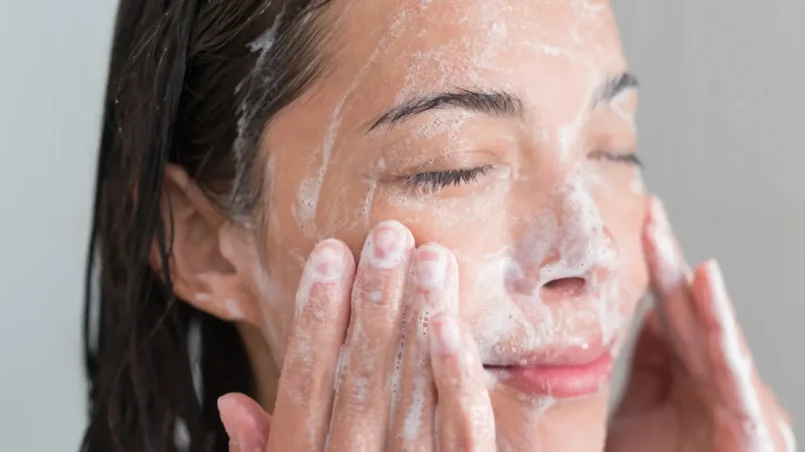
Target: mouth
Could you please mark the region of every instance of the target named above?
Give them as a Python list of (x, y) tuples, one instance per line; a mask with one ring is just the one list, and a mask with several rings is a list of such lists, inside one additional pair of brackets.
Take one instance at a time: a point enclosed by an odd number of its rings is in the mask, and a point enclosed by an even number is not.
[(491, 373), (502, 383), (518, 391), (531, 396), (548, 396), (560, 399), (579, 397), (596, 393), (608, 385), (611, 379), (613, 368), (613, 360), (610, 346), (596, 350), (586, 349), (580, 353), (573, 350), (565, 350), (550, 361), (524, 359), (515, 364), (509, 365), (484, 365), (485, 370)]

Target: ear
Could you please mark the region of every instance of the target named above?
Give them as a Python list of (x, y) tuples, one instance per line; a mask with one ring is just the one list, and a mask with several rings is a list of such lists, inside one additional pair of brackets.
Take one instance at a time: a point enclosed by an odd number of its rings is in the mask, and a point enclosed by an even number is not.
[[(169, 164), (166, 168), (161, 210), (165, 231), (165, 246), (173, 291), (181, 299), (199, 309), (224, 320), (244, 322), (259, 325), (260, 317), (252, 275), (258, 273), (252, 266), (259, 265), (246, 247), (255, 242), (253, 233), (246, 228), (231, 222), (187, 174), (183, 168)], [(155, 236), (150, 253), (150, 262), (153, 269), (160, 278), (164, 279), (164, 264), (158, 241)]]

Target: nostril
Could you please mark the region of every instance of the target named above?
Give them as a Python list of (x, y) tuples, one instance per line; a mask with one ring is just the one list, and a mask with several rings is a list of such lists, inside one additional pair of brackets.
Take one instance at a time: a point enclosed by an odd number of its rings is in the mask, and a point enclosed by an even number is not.
[(586, 279), (579, 277), (566, 277), (552, 280), (544, 284), (541, 289), (542, 297), (546, 302), (552, 299), (557, 299), (576, 296), (583, 294), (586, 288)]

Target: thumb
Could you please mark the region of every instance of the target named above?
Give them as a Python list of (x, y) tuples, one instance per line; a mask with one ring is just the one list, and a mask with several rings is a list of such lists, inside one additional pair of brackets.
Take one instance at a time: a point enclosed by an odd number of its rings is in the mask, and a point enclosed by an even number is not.
[(254, 400), (242, 394), (232, 393), (223, 396), (217, 400), (221, 420), (230, 439), (230, 452), (248, 451), (261, 451), (266, 449), (271, 417)]

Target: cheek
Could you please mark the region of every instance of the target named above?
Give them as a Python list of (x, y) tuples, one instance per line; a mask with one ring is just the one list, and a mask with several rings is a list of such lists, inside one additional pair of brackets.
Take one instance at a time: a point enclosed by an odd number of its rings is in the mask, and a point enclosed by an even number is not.
[[(315, 214), (308, 218), (300, 217), (300, 211), (304, 206), (304, 177), (276, 176), (269, 201), (265, 265), (273, 292), (263, 301), (266, 320), (267, 337), (277, 337), (271, 344), (279, 352), (285, 349), (294, 310), (293, 301), (302, 270), (308, 254), (318, 240), (330, 237), (341, 239), (356, 253), (356, 260), (371, 226), (383, 220), (398, 220), (410, 228), (418, 245), (435, 241), (456, 252), (461, 272), (462, 312), (471, 315), (505, 294), (500, 292), (506, 283), (500, 277), (505, 273), (499, 268), (491, 268), (487, 263), (504, 262), (494, 256), (506, 254), (506, 249), (522, 234), (510, 212), (519, 209), (512, 199), (507, 183), (491, 183), (469, 196), (442, 198), (438, 196), (418, 197), (397, 188), (377, 184), (349, 171), (330, 171), (316, 202)], [(610, 184), (592, 189), (592, 195), (617, 246), (622, 265), (617, 280), (616, 308), (623, 318), (630, 318), (646, 288), (647, 278), (641, 243), (641, 231), (644, 215), (644, 195), (623, 183)], [(628, 180), (621, 172), (616, 180)]]
[(647, 290), (648, 282), (648, 273), (643, 251), (642, 240), (642, 231), (645, 215), (645, 200), (643, 195), (623, 196), (616, 201), (609, 197), (603, 197), (600, 202), (603, 217), (618, 247), (622, 262), (617, 284), (619, 309), (626, 318), (630, 318), (634, 313), (639, 302)]

